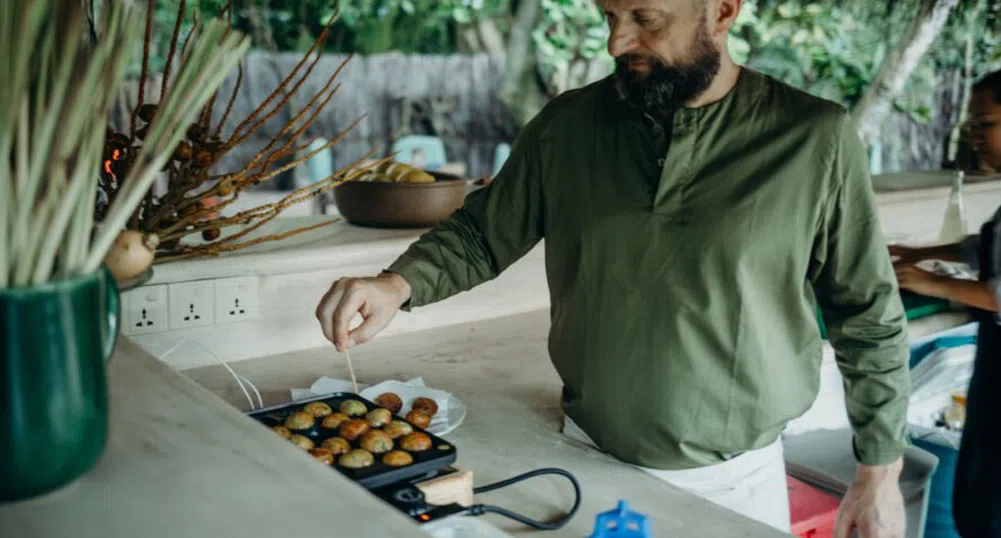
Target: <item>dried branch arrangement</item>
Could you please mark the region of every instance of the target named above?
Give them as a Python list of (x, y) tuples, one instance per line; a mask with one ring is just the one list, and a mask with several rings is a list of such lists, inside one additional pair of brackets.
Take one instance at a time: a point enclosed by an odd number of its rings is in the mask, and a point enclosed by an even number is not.
[(92, 45), (82, 38), (88, 30), (87, 19), (79, 0), (0, 0), (0, 54), (10, 66), (0, 87), (0, 288), (29, 286), (83, 275), (97, 270), (155, 178), (175, 152), (186, 125), (190, 124), (249, 46), (249, 41), (219, 22), (202, 25), (178, 61), (179, 69), (173, 87), (163, 94), (162, 105), (146, 126), (144, 146), (131, 155), (132, 165), (118, 177), (115, 195), (103, 211), (103, 224), (94, 230), (94, 212), (109, 109), (123, 82), (127, 63), (139, 38), (141, 14), (125, 2), (110, 2), (100, 18), (100, 39)]
[[(313, 140), (304, 140), (304, 135), (317, 119), (340, 87), (335, 81), (349, 58), (328, 76), (320, 88), (263, 149), (238, 170), (219, 172), (212, 169), (228, 151), (242, 143), (286, 107), (313, 72), (321, 57), (322, 46), (334, 21), (334, 16), (312, 47), (266, 99), (229, 133), (222, 133), (239, 93), (243, 77), (242, 64), (238, 70), (236, 82), (220, 117), (213, 121), (213, 112), (218, 95), (213, 95), (190, 125), (182, 129), (183, 139), (164, 169), (167, 176), (165, 193), (157, 195), (149, 190), (128, 222), (128, 229), (156, 242), (156, 262), (216, 255), (264, 242), (280, 239), (330, 224), (333, 220), (275, 235), (267, 235), (253, 239), (246, 237), (292, 205), (307, 201), (345, 181), (355, 178), (373, 164), (362, 165), (368, 155), (320, 180), (289, 193), (277, 202), (266, 204), (228, 216), (222, 216), (222, 211), (237, 200), (241, 192), (298, 166), (341, 141), (365, 116), (321, 146), (308, 150)], [(120, 189), (118, 178), (128, 174), (135, 161), (134, 157), (148, 142), (148, 120), (157, 116), (160, 104), (145, 102), (144, 90), (147, 83), (153, 0), (148, 0), (145, 49), (137, 103), (132, 115), (128, 133), (109, 133), (100, 186), (108, 200), (115, 200)], [(185, 16), (186, 2), (182, 0), (179, 6), (162, 83), (164, 96), (175, 82), (171, 69), (180, 41), (180, 29)], [(232, 19), (232, 0), (216, 20)], [(104, 218), (104, 206), (98, 205), (97, 218)], [(178, 50), (183, 52), (188, 46), (186, 37)], [(222, 234), (223, 230), (232, 227), (234, 233)]]

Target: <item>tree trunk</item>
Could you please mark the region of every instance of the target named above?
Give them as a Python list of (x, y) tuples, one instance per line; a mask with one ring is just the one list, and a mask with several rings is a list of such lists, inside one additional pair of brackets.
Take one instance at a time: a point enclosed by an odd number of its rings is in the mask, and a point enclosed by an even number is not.
[(984, 6), (984, 0), (979, 0), (975, 6), (967, 13), (967, 37), (964, 61), (963, 77), (957, 77), (957, 80), (962, 80), (963, 88), (961, 101), (958, 105), (959, 111), (959, 118), (950, 133), (947, 154), (947, 164), (955, 165), (959, 148), (962, 128), (968, 118), (968, 110), (971, 99), (973, 79), (974, 63), (973, 59), (977, 24)]
[(899, 41), (887, 57), (875, 79), (852, 111), (861, 138), (867, 145), (878, 136), (880, 128), (892, 109), (894, 99), (901, 93), (909, 77), (921, 59), (941, 32), (958, 0), (921, 0), (918, 11)]
[(519, 127), (531, 120), (542, 108), (547, 101), (536, 72), (536, 50), (531, 34), (543, 15), (541, 0), (520, 0), (508, 39), (505, 57), (505, 72), (498, 94), (499, 100), (507, 106)]

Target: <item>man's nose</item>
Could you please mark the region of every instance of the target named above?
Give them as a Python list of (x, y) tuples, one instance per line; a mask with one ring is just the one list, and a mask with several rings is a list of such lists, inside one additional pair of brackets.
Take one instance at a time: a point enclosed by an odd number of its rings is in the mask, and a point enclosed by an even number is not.
[(636, 39), (634, 33), (625, 28), (620, 24), (611, 29), (611, 33), (608, 42), (608, 51), (610, 55), (616, 58), (633, 51), (636, 46)]

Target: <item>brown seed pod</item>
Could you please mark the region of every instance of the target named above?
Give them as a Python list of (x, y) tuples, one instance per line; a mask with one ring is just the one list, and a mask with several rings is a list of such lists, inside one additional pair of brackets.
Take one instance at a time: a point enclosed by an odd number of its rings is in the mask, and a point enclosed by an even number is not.
[(228, 196), (232, 194), (233, 190), (232, 182), (229, 180), (225, 180), (219, 184), (218, 189), (218, 193), (222, 196)]
[(123, 134), (119, 133), (113, 133), (106, 138), (106, 143), (109, 147), (117, 149), (123, 149), (128, 147), (130, 142), (129, 137)]
[(155, 104), (143, 104), (138, 110), (137, 114), (140, 119), (146, 122), (151, 122), (156, 113), (158, 106)]
[(205, 149), (199, 149), (195, 154), (195, 165), (201, 168), (206, 168), (210, 167), (213, 163), (215, 158), (214, 154), (210, 151)]
[(213, 241), (217, 239), (221, 236), (221, 230), (218, 228), (214, 228), (212, 229), (207, 229), (202, 232), (202, 236), (204, 240), (209, 241)]
[(185, 162), (190, 161), (193, 155), (193, 151), (190, 144), (182, 140), (175, 150), (173, 155), (173, 159), (178, 161)]

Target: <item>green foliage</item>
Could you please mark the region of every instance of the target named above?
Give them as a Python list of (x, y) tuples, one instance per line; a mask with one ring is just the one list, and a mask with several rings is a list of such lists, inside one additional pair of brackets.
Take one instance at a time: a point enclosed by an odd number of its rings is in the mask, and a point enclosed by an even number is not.
[[(898, 0), (894, 2), (863, 0), (832, 2), (745, 0), (745, 8), (734, 30), (731, 51), (740, 62), (817, 95), (851, 106), (861, 98), (876, 76), (889, 50), (897, 42), (917, 8), (915, 0)], [(964, 68), (966, 40), (970, 23), (965, 15), (975, 8), (976, 0), (963, 3), (953, 14), (946, 28), (912, 74), (902, 97), (895, 101), (895, 107), (920, 123), (930, 119), (944, 75)], [(974, 21), (975, 35), (974, 70), (978, 75), (998, 68), (1001, 57), (1001, 36), (996, 29), (999, 3), (991, 1), (990, 14), (982, 15)]]
[(575, 62), (587, 62), (598, 60), (611, 64), (612, 58), (608, 55), (606, 45), (609, 32), (604, 16), (593, 0), (542, 0), (543, 19), (533, 33), (533, 39), (537, 49), (537, 62), (539, 71), (547, 81), (567, 79), (567, 72)]
[[(542, 1), (543, 17), (533, 34), (540, 76), (554, 88), (573, 82), (569, 71), (583, 62), (612, 62), (606, 51), (607, 25), (594, 0), (236, 0), (234, 14), (236, 26), (254, 38), (256, 47), (286, 51), (305, 51), (313, 42), (338, 7), (340, 12), (325, 49), (330, 52), (380, 53), (385, 52), (448, 54), (458, 50), (457, 31), (487, 18), (504, 29), (519, 1)], [(745, 0), (743, 10), (732, 31), (731, 52), (737, 61), (813, 93), (850, 106), (858, 101), (875, 78), (888, 52), (903, 32), (919, 0), (840, 0), (820, 3), (812, 0)], [(980, 0), (963, 0), (929, 54), (921, 61), (896, 107), (920, 121), (928, 120), (944, 75), (964, 68), (968, 16)], [(1001, 67), (1001, 1), (984, 0), (990, 7), (973, 21), (975, 30), (974, 73), (980, 75)], [(157, 0), (151, 67), (155, 72), (163, 66), (179, 0)], [(181, 30), (185, 36), (195, 9), (204, 16), (219, 13), (227, 0), (188, 0), (189, 13)]]

